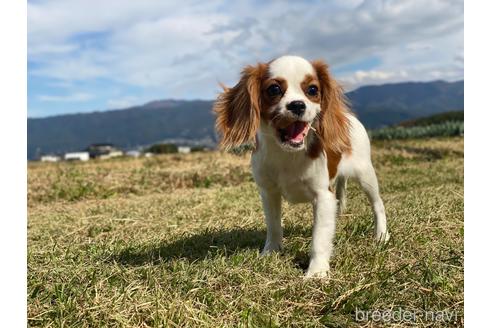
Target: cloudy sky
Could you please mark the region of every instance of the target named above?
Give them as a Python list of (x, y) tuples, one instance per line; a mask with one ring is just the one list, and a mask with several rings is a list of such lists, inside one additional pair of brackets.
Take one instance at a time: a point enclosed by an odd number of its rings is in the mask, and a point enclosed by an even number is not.
[(394, 0), (274, 1), (181, 0), (177, 1), (149, 0), (28, 0), (28, 117), (40, 117), (58, 114), (122, 108), (158, 99), (213, 99), (219, 91), (218, 81), (230, 85), (235, 83), (243, 65), (271, 59), (284, 54), (295, 54), (311, 59), (323, 58), (329, 63), (334, 74), (348, 90), (364, 85), (403, 81), (458, 80), (463, 78), (463, 2), (451, 0)]

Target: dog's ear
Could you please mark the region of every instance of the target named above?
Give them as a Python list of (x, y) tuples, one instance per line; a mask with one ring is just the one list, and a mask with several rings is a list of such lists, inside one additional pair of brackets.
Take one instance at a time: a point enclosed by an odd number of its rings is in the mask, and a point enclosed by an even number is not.
[(321, 101), (321, 109), (319, 127), (319, 133), (322, 139), (323, 147), (327, 152), (339, 154), (351, 149), (349, 133), (350, 125), (346, 114), (349, 112), (348, 103), (342, 88), (338, 84), (330, 75), (327, 64), (321, 60), (315, 60), (312, 64), (317, 74), (318, 79), (320, 83)]
[(214, 105), (213, 110), (217, 116), (215, 125), (217, 130), (222, 136), (220, 147), (226, 149), (243, 144), (254, 139), (260, 123), (261, 99), (261, 84), (267, 73), (267, 65), (261, 63), (255, 66), (248, 66), (243, 69), (240, 80), (234, 87), (230, 88), (223, 86), (224, 92), (219, 95)]

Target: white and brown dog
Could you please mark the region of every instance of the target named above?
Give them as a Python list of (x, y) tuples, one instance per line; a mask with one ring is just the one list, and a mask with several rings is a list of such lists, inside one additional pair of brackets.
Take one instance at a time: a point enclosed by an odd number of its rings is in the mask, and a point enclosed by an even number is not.
[[(222, 134), (221, 146), (227, 149), (255, 139), (256, 147), (251, 160), (254, 178), (259, 188), (266, 220), (267, 236), (263, 254), (281, 250), (283, 235), (281, 221), (281, 197), (292, 203), (309, 202), (313, 204), (314, 222), (310, 263), (306, 277), (324, 277), (328, 272), (334, 234), (338, 198), (340, 211), (344, 209), (347, 177), (356, 177), (371, 202), (375, 218), (375, 239), (386, 242), (389, 238), (386, 226), (386, 218), (384, 206), (379, 194), (377, 178), (371, 160), (369, 138), (363, 126), (349, 110), (342, 89), (330, 75), (327, 65), (322, 61), (310, 62), (298, 56), (284, 56), (267, 63), (260, 63), (255, 66), (247, 66), (243, 71), (240, 81), (232, 88), (226, 88), (219, 96), (213, 108), (217, 115), (216, 128)], [(333, 184), (336, 188), (336, 198), (333, 192)]]

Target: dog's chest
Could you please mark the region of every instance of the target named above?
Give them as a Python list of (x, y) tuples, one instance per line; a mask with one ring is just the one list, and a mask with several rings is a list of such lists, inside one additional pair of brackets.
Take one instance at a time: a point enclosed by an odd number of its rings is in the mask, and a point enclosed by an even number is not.
[(252, 158), (252, 165), (254, 178), (259, 187), (268, 190), (274, 190), (279, 191), (288, 202), (295, 203), (312, 202), (320, 190), (327, 190), (328, 186), (328, 175), (326, 161), (324, 156), (314, 159), (310, 158), (304, 154), (294, 154), (290, 153), (285, 156), (265, 156), (265, 154), (254, 154)]
[(280, 171), (278, 178), (277, 183), (283, 197), (289, 202), (294, 203), (298, 203), (309, 202), (313, 200), (315, 195), (313, 187), (314, 175), (309, 172), (305, 172), (301, 175), (291, 171), (291, 170)]

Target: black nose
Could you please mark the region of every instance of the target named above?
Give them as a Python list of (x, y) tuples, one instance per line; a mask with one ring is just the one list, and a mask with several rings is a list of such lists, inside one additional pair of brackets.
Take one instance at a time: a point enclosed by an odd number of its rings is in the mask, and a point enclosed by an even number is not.
[(292, 101), (286, 106), (288, 110), (297, 115), (297, 116), (301, 116), (304, 114), (306, 107), (305, 103), (302, 101)]

